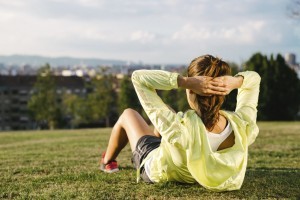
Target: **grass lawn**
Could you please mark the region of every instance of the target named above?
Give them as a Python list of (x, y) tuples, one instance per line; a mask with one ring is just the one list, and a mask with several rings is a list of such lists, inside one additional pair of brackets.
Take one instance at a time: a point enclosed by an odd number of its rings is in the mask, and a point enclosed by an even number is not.
[(54, 131), (34, 131), (0, 132), (0, 199), (110, 199), (282, 199), (300, 199), (300, 122), (259, 122), (260, 134), (255, 143), (250, 147), (248, 167), (244, 183), (241, 189), (236, 191), (218, 193), (209, 191), (197, 184), (188, 185), (175, 183), (155, 184), (136, 183), (136, 173), (130, 162), (131, 152), (128, 145), (118, 158), (121, 171), (114, 174), (101, 173), (98, 169), (98, 162), (101, 152), (105, 149), (111, 129), (58, 130)]

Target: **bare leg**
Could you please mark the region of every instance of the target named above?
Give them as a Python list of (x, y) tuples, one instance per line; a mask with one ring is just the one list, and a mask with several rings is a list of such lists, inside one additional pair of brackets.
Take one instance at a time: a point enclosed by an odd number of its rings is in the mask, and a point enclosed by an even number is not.
[(104, 159), (104, 163), (108, 163), (110, 161), (115, 160), (118, 155), (123, 148), (125, 147), (128, 142), (129, 141), (131, 148), (132, 151), (134, 151), (137, 143), (140, 138), (145, 135), (151, 135), (155, 136), (153, 132), (149, 126), (141, 116), (139, 113), (132, 109), (126, 109), (119, 118), (112, 130), (108, 145)]

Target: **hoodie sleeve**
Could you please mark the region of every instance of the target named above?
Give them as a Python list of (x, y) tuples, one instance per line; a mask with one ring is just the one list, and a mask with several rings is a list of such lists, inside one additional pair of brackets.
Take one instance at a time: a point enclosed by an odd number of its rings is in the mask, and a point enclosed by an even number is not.
[(249, 123), (247, 133), (248, 145), (251, 145), (255, 140), (258, 134), (259, 130), (256, 123), (257, 113), (257, 107), (260, 87), (260, 83), (261, 79), (258, 73), (257, 73), (253, 71), (244, 71), (246, 72), (241, 72), (236, 75), (237, 76), (243, 76), (244, 78), (242, 86), (238, 89), (237, 102), (237, 104), (235, 112), (244, 120)]
[(132, 81), (136, 91), (137, 95), (144, 110), (154, 126), (158, 130), (162, 137), (170, 143), (174, 143), (178, 142), (178, 133), (180, 132), (181, 126), (180, 122), (181, 118), (181, 113), (176, 113), (167, 106), (158, 95), (155, 90), (169, 90), (178, 88), (177, 81), (178, 73), (173, 73), (165, 71), (159, 70), (135, 70), (132, 75)]

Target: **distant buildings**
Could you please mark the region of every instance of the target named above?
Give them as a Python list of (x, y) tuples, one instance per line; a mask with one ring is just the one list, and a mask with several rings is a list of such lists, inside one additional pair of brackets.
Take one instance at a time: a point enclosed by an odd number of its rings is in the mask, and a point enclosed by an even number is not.
[(285, 56), (285, 60), (286, 62), (290, 67), (291, 68), (298, 74), (298, 78), (300, 79), (300, 64), (296, 62), (296, 55), (292, 53), (287, 53)]
[[(130, 75), (134, 70), (139, 69), (165, 69), (163, 70), (182, 72), (187, 67), (183, 65), (156, 65), (136, 64), (130, 63), (132, 64), (116, 65), (100, 65), (96, 67), (92, 66), (81, 65), (65, 66), (54, 66), (56, 67), (51, 66), (52, 73), (56, 76), (64, 76), (93, 77), (99, 74), (105, 74), (120, 75), (118, 74), (126, 75)], [(37, 75), (39, 68), (26, 64), (18, 66), (19, 65), (13, 65), (0, 63), (0, 75), (7, 76), (29, 76), (27, 75), (33, 76)]]
[[(38, 72), (38, 69), (28, 65), (16, 66), (6, 66), (0, 63), (0, 130), (17, 130), (36, 129), (41, 127), (33, 119), (29, 112), (27, 105), (30, 98), (33, 93), (33, 87), (36, 80), (36, 76)], [(83, 66), (61, 67), (52, 68), (52, 72), (55, 78), (57, 89), (57, 102), (62, 102), (61, 97), (64, 92), (79, 95), (85, 95), (86, 92), (85, 87), (85, 81), (89, 81), (92, 76), (107, 74), (112, 74), (117, 78), (118, 82), (122, 80), (125, 75), (130, 75), (134, 70), (142, 68), (145, 69), (160, 69), (163, 67), (159, 65), (126, 65), (124, 66), (101, 66), (96, 68)], [(176, 71), (181, 72), (181, 70), (185, 69), (185, 66), (173, 66), (169, 65), (167, 69), (170, 71)], [(119, 91), (119, 84), (120, 83), (116, 83), (116, 91)]]
[[(36, 76), (19, 76), (21, 75), (13, 76), (0, 76), (0, 130), (16, 130), (35, 129), (39, 127), (32, 118), (28, 110), (27, 105), (30, 98), (33, 93), (33, 86), (36, 80)], [(57, 101), (59, 102), (63, 101), (61, 99), (63, 91), (79, 95), (84, 95), (85, 93), (84, 82), (83, 78), (74, 76), (71, 77), (55, 76), (55, 80), (57, 87)]]

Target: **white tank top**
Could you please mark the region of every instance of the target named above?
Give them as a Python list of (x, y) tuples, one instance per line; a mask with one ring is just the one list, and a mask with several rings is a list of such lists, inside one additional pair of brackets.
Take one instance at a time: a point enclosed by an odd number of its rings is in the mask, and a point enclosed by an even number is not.
[(218, 148), (223, 141), (231, 134), (232, 130), (230, 123), (228, 122), (227, 126), (226, 127), (222, 132), (218, 134), (207, 131), (207, 134), (208, 138), (212, 151), (216, 152)]

